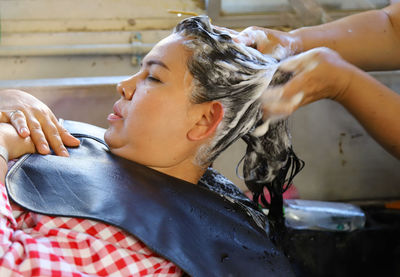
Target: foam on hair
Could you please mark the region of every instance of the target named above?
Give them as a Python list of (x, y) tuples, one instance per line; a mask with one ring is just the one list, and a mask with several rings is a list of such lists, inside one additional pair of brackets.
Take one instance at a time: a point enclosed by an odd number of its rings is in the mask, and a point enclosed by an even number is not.
[[(185, 44), (192, 54), (188, 61), (188, 68), (194, 79), (194, 87), (191, 98), (192, 103), (200, 103), (217, 100), (221, 103), (224, 109), (224, 116), (211, 142), (200, 149), (197, 158), (199, 165), (208, 165), (226, 148), (239, 138), (243, 138), (248, 145), (245, 157), (243, 176), (247, 185), (257, 199), (264, 196), (260, 192), (264, 186), (268, 187), (279, 179), (281, 190), (286, 179), (287, 166), (297, 159), (292, 151), (290, 137), (285, 119), (271, 124), (267, 132), (258, 136), (251, 134), (257, 127), (263, 124), (260, 97), (266, 90), (268, 86), (282, 84), (290, 78), (290, 74), (278, 71), (278, 61), (268, 55), (264, 55), (252, 48), (234, 42), (228, 33), (214, 28), (206, 16), (186, 18), (178, 24), (174, 32), (186, 37)], [(281, 176), (285, 170), (285, 177)], [(302, 166), (298, 165), (296, 171)]]

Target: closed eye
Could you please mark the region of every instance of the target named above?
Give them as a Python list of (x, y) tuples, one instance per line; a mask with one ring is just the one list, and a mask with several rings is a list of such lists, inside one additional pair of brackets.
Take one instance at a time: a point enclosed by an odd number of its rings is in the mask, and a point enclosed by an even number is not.
[(152, 82), (162, 83), (161, 82), (161, 81), (153, 76), (149, 75), (145, 78), (148, 80)]

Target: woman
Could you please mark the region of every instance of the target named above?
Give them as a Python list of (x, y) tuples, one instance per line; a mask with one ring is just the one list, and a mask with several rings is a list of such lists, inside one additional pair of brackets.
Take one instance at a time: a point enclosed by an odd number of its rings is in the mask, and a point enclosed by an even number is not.
[[(265, 185), (271, 189), (273, 196), (281, 196), (287, 173), (291, 167), (290, 180), (302, 166), (291, 149), (289, 135), (284, 121), (277, 121), (269, 126), (263, 122), (260, 106), (262, 93), (270, 84), (277, 84), (286, 81), (290, 75), (278, 73), (274, 75), (277, 61), (245, 46), (233, 42), (229, 35), (213, 28), (206, 17), (196, 17), (183, 20), (176, 28), (174, 33), (156, 45), (149, 54), (145, 57), (140, 71), (129, 79), (120, 83), (117, 88), (122, 97), (114, 105), (114, 112), (108, 116), (110, 126), (105, 133), (104, 138), (112, 154), (145, 166), (161, 173), (193, 184), (197, 184), (215, 158), (234, 141), (241, 137), (248, 143), (244, 167), (244, 178), (258, 201)], [(26, 153), (36, 152), (30, 138), (20, 139), (10, 125), (1, 124), (0, 144), (8, 150), (10, 160)], [(53, 135), (57, 129), (61, 132), (62, 140), (72, 146), (79, 144), (65, 133), (50, 115), (53, 124), (50, 128)], [(46, 136), (57, 153), (66, 155), (58, 137), (51, 142), (52, 137), (47, 131)], [(36, 144), (44, 138), (37, 129), (31, 129), (32, 140), (36, 136)], [(7, 169), (5, 161), (1, 161), (2, 181)], [(14, 112), (5, 113), (11, 120), (18, 115)], [(221, 257), (220, 263), (227, 262), (228, 255)], [(272, 269), (263, 263), (264, 273)], [(38, 151), (48, 151), (46, 146), (42, 148), (37, 147)], [(187, 264), (183, 262), (180, 266), (188, 270)], [(174, 265), (168, 264), (168, 272)], [(276, 210), (281, 213), (281, 206)], [(175, 267), (174, 272), (181, 272)], [(282, 273), (288, 274), (286, 268)]]

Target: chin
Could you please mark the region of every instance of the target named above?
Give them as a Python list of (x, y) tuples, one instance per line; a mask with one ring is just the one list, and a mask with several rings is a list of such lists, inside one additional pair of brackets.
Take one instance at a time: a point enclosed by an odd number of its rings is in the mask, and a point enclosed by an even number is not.
[(104, 135), (104, 140), (108, 147), (111, 152), (116, 155), (123, 157), (127, 158), (128, 157), (125, 157), (126, 147), (127, 146), (121, 138), (119, 134), (111, 127), (106, 130), (106, 131)]
[(110, 126), (106, 131), (104, 135), (104, 140), (109, 147), (111, 151), (112, 147), (113, 148), (112, 144), (113, 146), (112, 131)]

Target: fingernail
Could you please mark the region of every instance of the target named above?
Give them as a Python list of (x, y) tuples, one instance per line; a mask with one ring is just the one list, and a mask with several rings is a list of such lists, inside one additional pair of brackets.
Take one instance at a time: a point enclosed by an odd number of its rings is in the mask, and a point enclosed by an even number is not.
[(67, 150), (62, 150), (61, 152), (62, 156), (69, 157), (69, 154)]
[(47, 152), (50, 151), (50, 150), (47, 144), (43, 143), (40, 145), (40, 147), (42, 150)]
[(25, 127), (24, 127), (20, 129), (20, 133), (23, 134), (29, 134), (29, 130)]

